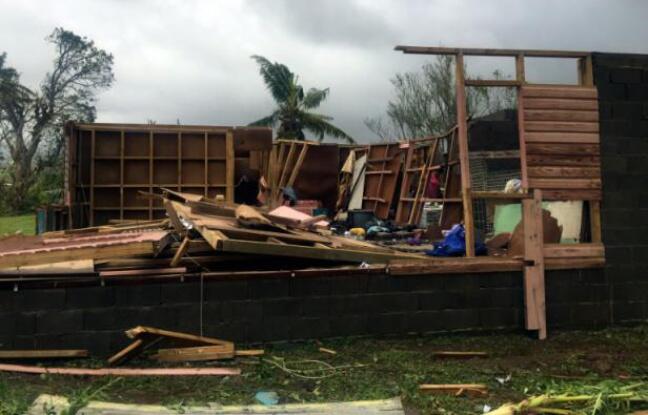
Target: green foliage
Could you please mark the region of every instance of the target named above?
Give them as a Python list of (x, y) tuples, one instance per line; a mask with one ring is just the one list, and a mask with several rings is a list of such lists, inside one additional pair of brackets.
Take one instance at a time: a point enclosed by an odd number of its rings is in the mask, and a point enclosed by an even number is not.
[[(113, 60), (112, 55), (97, 47), (93, 41), (57, 27), (47, 39), (54, 47), (56, 52), (52, 70), (47, 73), (39, 88), (32, 90), (21, 84), (18, 72), (6, 65), (6, 54), (0, 55), (0, 146), (0, 150), (8, 155), (4, 168), (4, 176), (6, 183), (4, 197), (6, 204), (14, 213), (33, 208), (35, 203), (49, 198), (33, 187), (52, 180), (53, 175), (45, 170), (62, 165), (63, 134), (62, 129), (65, 122), (73, 119), (86, 122), (93, 121), (96, 114), (95, 105), (97, 91), (110, 87), (114, 79), (112, 70)], [(62, 187), (62, 183), (53, 183), (57, 189)], [(44, 179), (40, 178), (41, 174), (48, 176)]]
[(353, 139), (343, 131), (332, 124), (333, 118), (328, 116), (308, 111), (318, 107), (328, 97), (329, 89), (322, 89), (310, 88), (306, 93), (300, 84), (297, 76), (286, 66), (277, 62), (273, 63), (261, 56), (255, 55), (251, 57), (258, 63), (260, 74), (278, 107), (273, 113), (250, 124), (254, 126), (269, 126), (273, 127), (279, 124), (277, 135), (280, 138), (301, 140), (305, 139), (304, 129), (310, 131), (321, 141), (327, 136), (353, 143)]
[[(417, 138), (441, 134), (447, 131), (456, 124), (455, 73), (454, 59), (450, 56), (439, 56), (436, 61), (424, 64), (419, 72), (398, 73), (391, 80), (395, 94), (388, 103), (385, 117), (368, 118), (364, 121), (367, 127), (384, 141), (400, 138)], [(496, 88), (472, 87), (466, 89), (466, 104), (469, 117), (475, 117), (515, 106), (515, 91), (510, 88)], [(503, 79), (501, 71), (495, 71), (493, 75), (494, 79)]]

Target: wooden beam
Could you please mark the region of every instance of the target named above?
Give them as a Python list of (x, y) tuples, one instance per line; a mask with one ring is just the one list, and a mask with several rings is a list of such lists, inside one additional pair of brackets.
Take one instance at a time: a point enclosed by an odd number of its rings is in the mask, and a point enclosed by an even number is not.
[(97, 369), (64, 367), (50, 367), (32, 366), (8, 364), (0, 364), (0, 371), (9, 372), (40, 374), (74, 375), (79, 376), (229, 376), (240, 375), (241, 371), (237, 368), (212, 367), (178, 368), (101, 368)]
[(190, 240), (188, 236), (185, 236), (185, 237), (182, 241), (174, 254), (174, 255), (170, 263), (170, 267), (177, 267), (180, 263), (183, 257), (187, 251), (189, 247), (190, 243)]
[(546, 244), (543, 248), (543, 254), (545, 258), (570, 258), (574, 257), (578, 258), (589, 257), (604, 257), (605, 253), (604, 247), (602, 243), (582, 243), (580, 244)]
[(0, 350), (0, 359), (42, 359), (65, 358), (69, 358), (88, 357), (88, 350), (68, 350), (62, 349), (60, 350)]
[(493, 80), (471, 79), (466, 79), (464, 85), (471, 87), (516, 87), (521, 85), (521, 82), (514, 80)]
[(286, 187), (292, 187), (297, 178), (298, 174), (306, 157), (308, 149), (308, 144), (304, 143), (301, 150), (299, 155), (296, 161), (290, 176), (286, 184)]
[(536, 188), (533, 193), (534, 197), (532, 200), (522, 200), (522, 208), (524, 235), (524, 258), (526, 262), (533, 265), (524, 265), (525, 317), (526, 329), (531, 330), (538, 330), (538, 336), (541, 340), (546, 338), (545, 286), (544, 279), (543, 231), (542, 216), (542, 192)]
[(235, 161), (234, 138), (233, 133), (231, 129), (229, 129), (226, 134), (226, 156), (226, 201), (229, 203), (234, 203), (234, 191), (235, 169)]
[(142, 348), (144, 344), (144, 339), (137, 339), (122, 349), (112, 356), (107, 361), (109, 365), (115, 365), (123, 362), (131, 358), (139, 352), (140, 348)]
[(591, 241), (594, 243), (601, 243), (602, 241), (601, 213), (600, 208), (600, 202), (593, 200), (589, 202), (590, 225), (591, 229)]
[(591, 52), (581, 51), (551, 50), (519, 49), (499, 49), (477, 48), (460, 48), (438, 47), (410, 46), (400, 45), (395, 47), (395, 51), (401, 51), (407, 54), (447, 55), (457, 55), (461, 54), (465, 56), (500, 56), (515, 57), (520, 55), (528, 57), (567, 58), (577, 58), (591, 56)]
[(523, 53), (519, 53), (515, 56), (516, 76), (516, 80), (522, 84), (526, 83), (525, 72), (525, 58)]
[(455, 68), (456, 72), (456, 108), (458, 131), (459, 154), (461, 175), (461, 183), (463, 203), (463, 211), (465, 234), (466, 257), (474, 257), (474, 228), (471, 189), (471, 181), (469, 163), (468, 132), (467, 119), (467, 111), (464, 81), (464, 62), (462, 53), (456, 56)]

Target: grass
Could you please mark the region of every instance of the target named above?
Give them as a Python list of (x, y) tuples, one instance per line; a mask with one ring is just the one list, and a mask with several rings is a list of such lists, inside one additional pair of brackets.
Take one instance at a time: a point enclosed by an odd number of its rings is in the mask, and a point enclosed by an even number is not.
[(31, 214), (27, 214), (25, 215), (0, 217), (0, 236), (8, 234), (14, 234), (19, 230), (22, 234), (29, 235), (33, 235), (35, 232), (35, 215)]
[[(430, 336), (401, 339), (340, 339), (323, 342), (307, 342), (267, 345), (265, 358), (242, 358), (221, 364), (242, 367), (243, 375), (234, 377), (123, 378), (119, 380), (25, 375), (0, 373), (0, 415), (20, 413), (41, 393), (65, 395), (80, 406), (90, 398), (122, 402), (163, 404), (180, 412), (187, 406), (217, 402), (223, 405), (252, 404), (257, 391), (276, 391), (282, 403), (383, 399), (401, 396), (409, 414), (481, 414), (486, 403), (494, 408), (508, 401), (517, 402), (529, 396), (552, 392), (567, 392), (589, 391), (602, 385), (608, 388), (619, 388), (648, 380), (648, 326), (594, 331), (551, 332), (549, 340), (541, 342), (519, 334)], [(486, 383), (490, 390), (489, 396), (474, 397), (422, 394), (417, 390), (420, 383)], [(320, 379), (305, 379), (291, 374), (279, 368), (284, 361), (294, 367), (301, 361), (312, 359), (322, 361), (339, 368), (332, 376)], [(437, 350), (472, 350), (489, 352), (489, 358), (464, 360), (435, 360), (430, 354)], [(601, 414), (627, 413), (627, 408), (612, 405), (601, 408)], [(103, 364), (97, 360), (69, 363), (84, 366)], [(151, 361), (144, 359), (130, 364), (134, 366), (153, 365)], [(336, 350), (335, 355), (318, 352), (320, 346)], [(501, 383), (495, 378), (506, 379), (509, 374), (511, 379)], [(318, 371), (309, 371), (307, 375), (317, 375)]]

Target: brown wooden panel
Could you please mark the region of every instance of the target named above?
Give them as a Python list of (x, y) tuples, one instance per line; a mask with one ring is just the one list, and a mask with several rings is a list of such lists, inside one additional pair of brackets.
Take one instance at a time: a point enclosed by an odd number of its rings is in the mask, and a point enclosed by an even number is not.
[(583, 179), (571, 178), (564, 178), (560, 179), (552, 178), (535, 178), (529, 177), (529, 185), (531, 188), (552, 189), (601, 189), (601, 180), (596, 178)]
[(125, 160), (124, 165), (124, 184), (149, 184), (149, 160)]
[(528, 166), (569, 166), (588, 167), (586, 166), (596, 167), (600, 166), (600, 156), (583, 156), (561, 155), (553, 155), (529, 154), (527, 157)]
[(149, 133), (132, 132), (129, 131), (125, 132), (124, 145), (124, 157), (142, 157), (149, 156)]
[(553, 190), (547, 189), (543, 191), (543, 198), (546, 200), (557, 200), (561, 201), (574, 200), (601, 200), (602, 198), (601, 189), (590, 189), (592, 190), (585, 189)]
[(593, 122), (598, 121), (598, 111), (586, 111), (564, 110), (548, 110), (538, 109), (536, 110), (524, 110), (524, 116), (526, 121), (563, 121), (586, 122)]
[(226, 134), (208, 134), (208, 158), (226, 158)]
[(120, 132), (95, 132), (95, 157), (120, 157), (121, 136)]
[(153, 169), (153, 184), (160, 185), (178, 184), (177, 160), (154, 160)]
[(95, 168), (96, 172), (95, 177), (95, 184), (120, 185), (120, 172), (119, 170), (120, 164), (119, 160), (95, 160)]
[(154, 145), (154, 157), (178, 157), (178, 135), (174, 133), (154, 133), (153, 137)]
[(597, 99), (598, 94), (596, 88), (590, 87), (562, 86), (560, 87), (552, 86), (526, 86), (522, 89), (525, 97), (528, 98), (566, 98), (589, 99)]
[[(191, 161), (183, 160), (182, 165), (182, 169), (181, 176), (182, 184), (191, 185), (203, 185), (205, 182), (205, 176), (204, 161), (197, 160), (195, 161)], [(204, 140), (203, 142), (203, 150), (204, 152)], [(184, 148), (183, 150), (183, 158), (184, 156)], [(183, 142), (184, 140), (184, 134), (183, 136)]]
[(545, 257), (556, 258), (566, 258), (577, 257), (581, 258), (586, 257), (604, 257), (605, 253), (604, 247), (602, 243), (583, 243), (579, 244), (546, 244), (543, 248), (543, 253)]
[(210, 185), (226, 185), (226, 161), (208, 161), (208, 179), (207, 183)]
[(547, 121), (526, 121), (524, 125), (525, 132), (573, 132), (586, 133), (590, 132), (595, 133), (599, 132), (599, 122), (569, 122)]
[(182, 158), (186, 159), (189, 158), (204, 159), (205, 155), (205, 137), (204, 133), (182, 133)]
[(561, 177), (568, 178), (600, 178), (601, 172), (599, 167), (569, 167), (565, 166), (561, 167), (555, 166), (533, 166), (528, 168), (528, 173), (529, 177), (536, 177), (557, 178)]
[(565, 132), (527, 132), (525, 135), (525, 139), (527, 143), (571, 143), (594, 144), (598, 144), (600, 138), (598, 133)]
[(587, 155), (598, 156), (600, 153), (600, 146), (597, 144), (573, 144), (569, 143), (565, 144), (559, 143), (542, 144), (536, 143), (528, 143), (526, 147), (527, 149), (527, 154), (560, 155), (577, 155), (575, 156)]
[(530, 98), (525, 99), (524, 104), (525, 109), (540, 109), (563, 110), (589, 110), (598, 111), (598, 101), (593, 99), (564, 99), (542, 98)]

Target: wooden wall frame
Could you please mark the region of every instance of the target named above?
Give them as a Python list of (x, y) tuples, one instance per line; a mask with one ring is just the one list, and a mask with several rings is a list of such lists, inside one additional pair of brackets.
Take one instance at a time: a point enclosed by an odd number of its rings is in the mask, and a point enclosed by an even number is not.
[[(465, 87), (516, 87), (518, 94), (518, 120), (522, 190), (525, 197), (521, 199), (523, 212), (522, 219), (525, 232), (524, 279), (527, 330), (538, 330), (539, 339), (546, 338), (544, 279), (544, 261), (547, 254), (564, 258), (575, 258), (586, 250), (590, 254), (593, 248), (604, 260), (604, 251), (601, 242), (600, 201), (600, 158), (596, 169), (577, 161), (571, 161), (567, 169), (559, 167), (567, 158), (565, 152), (579, 151), (591, 154), (594, 161), (599, 154), (598, 119), (598, 107), (593, 79), (591, 52), (574, 51), (496, 49), (397, 46), (395, 50), (408, 54), (450, 55), (455, 57), (456, 105), (464, 223), (466, 231), (466, 257), (473, 257), (475, 234), (471, 201), (478, 198), (506, 198), (511, 196), (502, 193), (472, 194), (470, 176)], [(542, 200), (569, 200), (574, 198), (588, 201), (591, 235), (591, 244), (553, 246), (549, 252), (543, 248), (542, 225)], [(528, 84), (525, 74), (525, 57), (578, 59), (578, 86)], [(515, 80), (495, 80), (465, 79), (464, 56), (492, 56), (515, 58)], [(556, 163), (556, 169), (543, 166), (543, 159), (549, 164)]]

